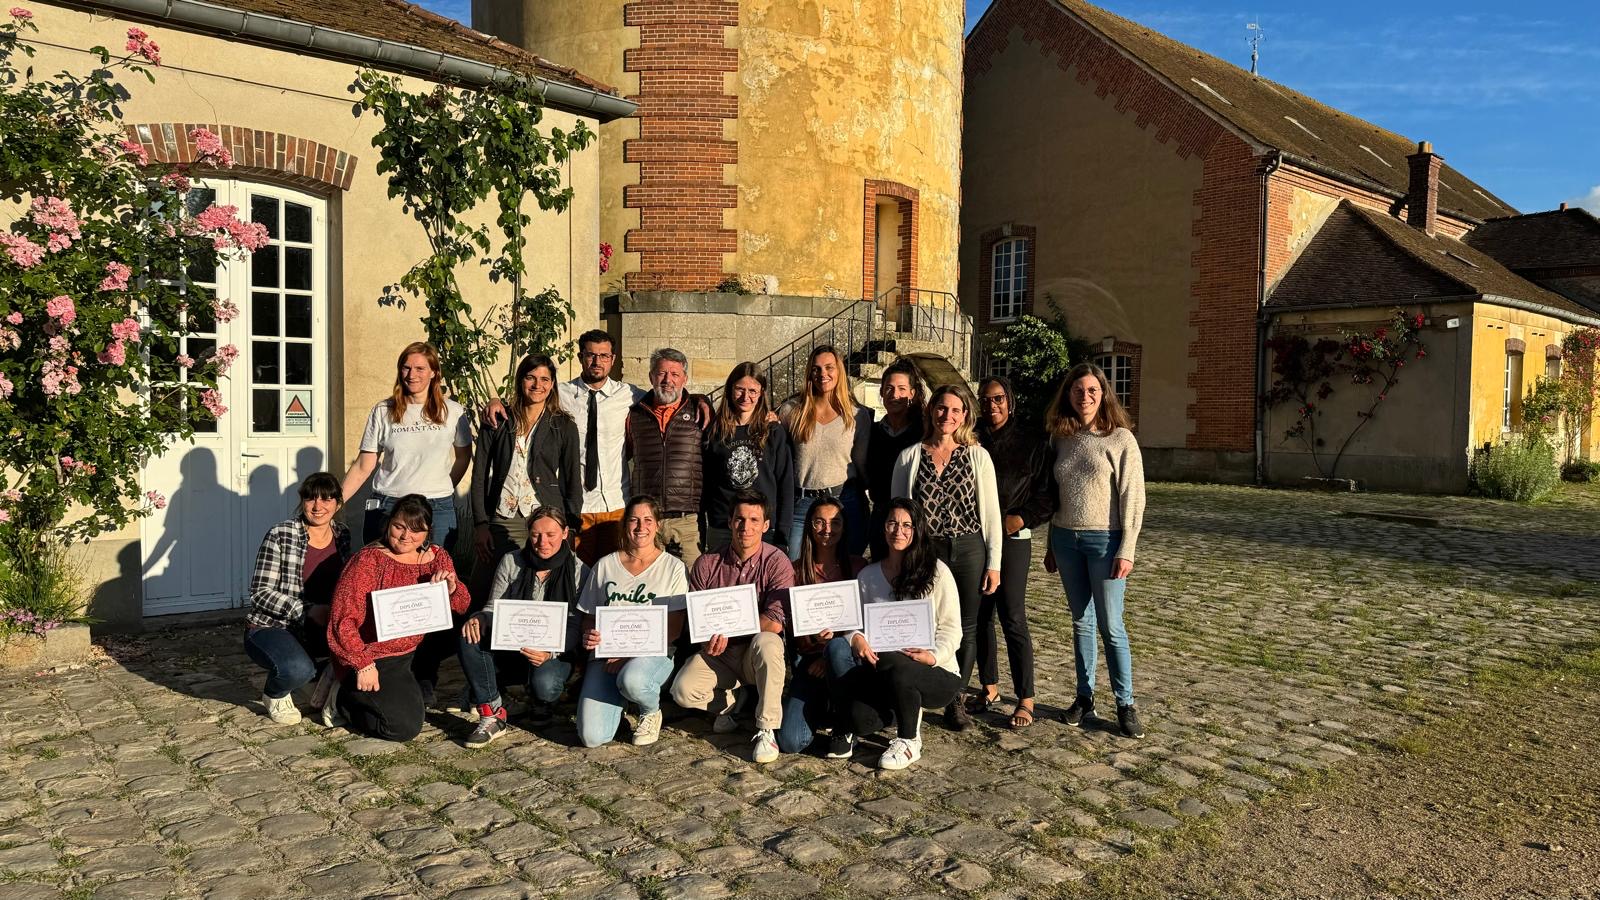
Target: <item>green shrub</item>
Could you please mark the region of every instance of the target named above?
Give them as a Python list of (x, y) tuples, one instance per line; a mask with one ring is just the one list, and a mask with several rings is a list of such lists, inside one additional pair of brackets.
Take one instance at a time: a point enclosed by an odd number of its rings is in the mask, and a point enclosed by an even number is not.
[(1504, 444), (1484, 448), (1475, 454), (1472, 466), (1472, 478), (1479, 490), (1487, 497), (1524, 502), (1536, 500), (1550, 493), (1559, 482), (1560, 473), (1553, 450), (1543, 439), (1515, 434)]
[(1580, 459), (1566, 463), (1561, 470), (1561, 476), (1564, 480), (1572, 482), (1587, 483), (1600, 479), (1600, 462)]
[(84, 581), (68, 557), (67, 549), (57, 542), (43, 541), (22, 551), (7, 552), (0, 560), (0, 644), (15, 635), (30, 634), (41, 636), (63, 624), (91, 622), (84, 610)]

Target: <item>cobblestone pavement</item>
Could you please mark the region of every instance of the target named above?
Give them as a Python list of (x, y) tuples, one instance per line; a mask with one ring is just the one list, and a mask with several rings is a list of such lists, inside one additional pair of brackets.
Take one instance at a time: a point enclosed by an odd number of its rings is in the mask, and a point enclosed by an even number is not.
[[(924, 760), (899, 774), (870, 769), (875, 750), (848, 762), (793, 755), (764, 768), (747, 763), (748, 735), (715, 736), (697, 717), (669, 723), (658, 745), (577, 750), (570, 720), (535, 734), (520, 729), (481, 752), (461, 749), (466, 720), (440, 713), (412, 746), (394, 746), (307, 724), (279, 728), (260, 715), (259, 676), (240, 650), (238, 627), (177, 631), (109, 643), (111, 662), (0, 684), (0, 893), (7, 897), (570, 897), (869, 896), (935, 894), (981, 897), (1041, 897), (1193, 818), (1259, 799), (1305, 771), (1334, 766), (1444, 709), (1474, 702), (1467, 677), (1481, 667), (1600, 636), (1600, 495), (1570, 493), (1563, 502), (1528, 508), (1459, 498), (1315, 494), (1168, 484), (1151, 486), (1148, 524), (1128, 599), (1138, 698), (1150, 735), (1141, 742), (1061, 724), (1051, 715), (1073, 694), (1070, 634), (1058, 583), (1040, 572), (1030, 593), (1039, 658), (1040, 723), (1013, 733), (998, 715), (962, 735), (928, 724)], [(1428, 517), (1421, 525), (1368, 515)]]

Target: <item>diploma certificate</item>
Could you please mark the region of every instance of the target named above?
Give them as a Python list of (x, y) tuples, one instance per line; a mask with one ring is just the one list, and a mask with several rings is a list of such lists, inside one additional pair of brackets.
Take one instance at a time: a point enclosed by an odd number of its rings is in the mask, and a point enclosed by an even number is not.
[(906, 649), (934, 650), (934, 619), (932, 601), (926, 598), (918, 600), (892, 601), (868, 604), (863, 608), (866, 638), (873, 651), (878, 653)]
[(844, 581), (791, 587), (790, 592), (790, 631), (795, 636), (813, 635), (823, 631), (841, 632), (861, 630), (863, 626), (862, 607), (858, 581)]
[(439, 581), (373, 591), (370, 595), (377, 641), (381, 642), (438, 631), (451, 629), (453, 625), (447, 581)]
[(524, 648), (558, 654), (566, 650), (569, 609), (566, 603), (496, 599), (493, 612), (491, 650), (520, 650)]
[(761, 630), (757, 606), (757, 593), (754, 585), (747, 584), (723, 588), (689, 592), (685, 597), (690, 629), (690, 641), (696, 643), (704, 643), (717, 633), (729, 638), (756, 634)]
[(594, 651), (595, 659), (667, 656), (668, 609), (664, 605), (623, 603), (598, 607), (595, 611), (596, 627), (601, 639)]

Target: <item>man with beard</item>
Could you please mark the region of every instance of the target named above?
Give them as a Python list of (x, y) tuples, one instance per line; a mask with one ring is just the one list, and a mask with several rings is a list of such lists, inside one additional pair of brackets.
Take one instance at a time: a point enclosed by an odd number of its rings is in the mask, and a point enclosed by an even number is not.
[(674, 348), (660, 348), (652, 354), (649, 366), (652, 391), (634, 403), (627, 413), (626, 453), (632, 460), (631, 491), (650, 495), (662, 501), (658, 527), (669, 551), (690, 567), (701, 554), (698, 516), (703, 482), (702, 437), (712, 417), (710, 404), (704, 396), (687, 392), (688, 358)]
[(618, 549), (618, 526), (626, 500), (631, 494), (628, 475), (624, 465), (626, 427), (629, 410), (646, 392), (610, 377), (615, 358), (613, 339), (605, 330), (594, 329), (578, 338), (580, 376), (557, 387), (563, 408), (571, 413), (578, 424), (579, 448), (584, 488), (581, 523), (576, 535), (575, 550), (585, 565), (592, 566), (596, 561)]

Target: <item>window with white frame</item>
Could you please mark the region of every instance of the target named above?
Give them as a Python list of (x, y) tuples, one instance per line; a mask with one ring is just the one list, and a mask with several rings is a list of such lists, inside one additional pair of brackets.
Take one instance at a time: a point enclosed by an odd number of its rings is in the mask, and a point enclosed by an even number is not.
[(1546, 362), (1545, 377), (1549, 380), (1554, 381), (1560, 379), (1561, 369), (1561, 358), (1558, 356), (1548, 356)]
[(1003, 322), (1015, 320), (1023, 311), (1023, 303), (1028, 277), (1028, 240), (1024, 238), (1011, 238), (996, 243), (992, 250), (992, 269), (990, 321)]
[(1010, 378), (1013, 370), (1012, 362), (1009, 358), (997, 357), (991, 357), (988, 362), (986, 375)]
[(1132, 374), (1132, 356), (1120, 354), (1106, 354), (1095, 357), (1095, 364), (1105, 371), (1110, 387), (1124, 407), (1131, 406)]
[(1502, 423), (1503, 431), (1511, 431), (1513, 426), (1513, 407), (1520, 400), (1523, 358), (1522, 354), (1513, 352), (1506, 355)]

